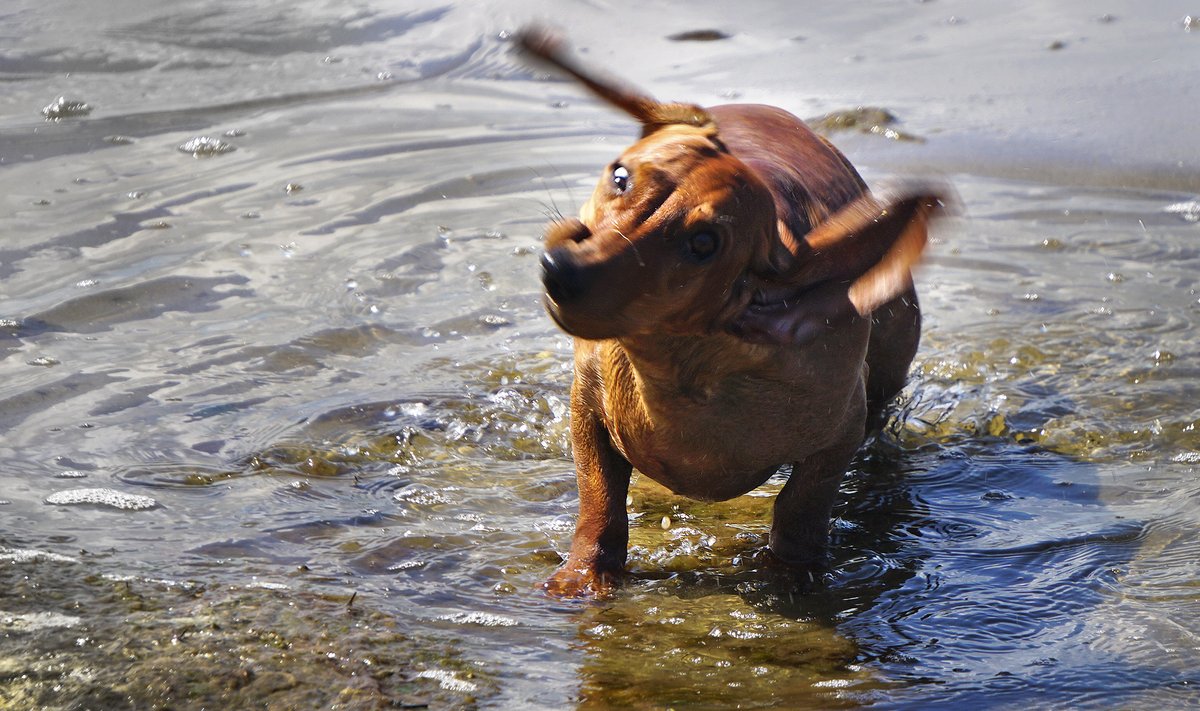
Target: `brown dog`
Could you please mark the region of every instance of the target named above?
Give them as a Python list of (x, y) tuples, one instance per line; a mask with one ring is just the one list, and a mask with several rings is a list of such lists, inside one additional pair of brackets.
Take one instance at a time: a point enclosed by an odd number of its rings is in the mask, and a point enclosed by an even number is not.
[(857, 172), (837, 150), (784, 110), (760, 105), (699, 106), (663, 103), (582, 70), (568, 57), (560, 38), (543, 29), (529, 29), (518, 40), (524, 49), (574, 77), (643, 124), (642, 136), (607, 169), (577, 220), (563, 219), (548, 226), (542, 262), (546, 310), (575, 340), (574, 382), (571, 394), (571, 430), (580, 499), (578, 522), (568, 560), (544, 585), (551, 594), (567, 596), (608, 593), (623, 574), (628, 540), (626, 500), (632, 467), (679, 494), (703, 500), (726, 500), (756, 488), (787, 462), (794, 470), (776, 500), (769, 544), (774, 556), (802, 568), (819, 561), (827, 543), (831, 511), (846, 467), (884, 406), (901, 389), (919, 340), (920, 315), (910, 273), (926, 242), (926, 224), (942, 202), (933, 190), (916, 190), (884, 201), (871, 196)]

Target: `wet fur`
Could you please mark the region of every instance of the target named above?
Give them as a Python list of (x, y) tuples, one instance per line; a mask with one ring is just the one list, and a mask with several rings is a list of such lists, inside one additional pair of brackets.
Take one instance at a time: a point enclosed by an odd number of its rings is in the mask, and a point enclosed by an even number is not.
[(789, 113), (764, 105), (699, 106), (660, 103), (616, 81), (597, 77), (575, 65), (560, 37), (535, 27), (518, 39), (526, 51), (574, 77), (643, 124), (643, 136), (609, 166), (577, 219), (558, 220), (547, 229), (543, 264), (547, 311), (575, 340), (575, 376), (571, 397), (571, 428), (581, 507), (569, 558), (544, 586), (553, 595), (606, 594), (618, 581), (625, 566), (628, 530), (625, 502), (632, 468), (678, 493), (702, 500), (727, 500), (760, 486), (783, 464), (793, 463), (793, 473), (776, 500), (769, 546), (776, 557), (795, 567), (811, 567), (821, 560), (840, 479), (868, 429), (902, 386), (919, 341), (920, 314), (910, 272), (926, 242), (926, 224), (942, 201), (938, 191), (913, 188), (884, 200), (875, 198), (843, 155)]

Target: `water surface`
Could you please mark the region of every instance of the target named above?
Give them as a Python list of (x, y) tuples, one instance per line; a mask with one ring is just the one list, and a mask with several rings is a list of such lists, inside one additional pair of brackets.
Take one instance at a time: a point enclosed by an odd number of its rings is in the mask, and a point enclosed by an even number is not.
[[(0, 455), (0, 701), (14, 709), (185, 705), (578, 707), (1175, 706), (1197, 703), (1200, 415), (1196, 404), (1200, 181), (1193, 137), (1200, 47), (1184, 3), (1061, 4), (1014, 13), (1004, 3), (871, 3), (831, 11), (823, 4), (631, 4), (211, 3), (200, 9), (66, 2), (15, 3), (5, 11), (0, 100)], [(551, 19), (571, 32), (584, 55), (671, 100), (772, 102), (807, 117), (868, 105), (886, 108), (910, 142), (852, 130), (831, 134), (874, 185), (914, 173), (952, 181), (963, 209), (942, 224), (918, 280), (926, 315), (925, 342), (888, 430), (857, 459), (842, 488), (830, 575), (801, 589), (764, 558), (771, 500), (783, 478), (731, 503), (695, 504), (640, 480), (631, 493), (631, 582), (613, 599), (593, 604), (547, 600), (536, 589), (568, 549), (576, 503), (565, 418), (571, 345), (539, 307), (539, 233), (548, 216), (576, 211), (602, 167), (637, 133), (627, 120), (514, 59), (506, 34), (530, 18)]]

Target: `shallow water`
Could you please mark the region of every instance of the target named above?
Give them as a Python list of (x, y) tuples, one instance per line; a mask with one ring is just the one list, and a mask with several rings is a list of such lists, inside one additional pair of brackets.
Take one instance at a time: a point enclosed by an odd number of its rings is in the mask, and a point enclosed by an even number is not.
[[(0, 249), (0, 704), (16, 708), (216, 703), (372, 707), (387, 701), (485, 707), (1029, 706), (1180, 706), (1198, 701), (1200, 442), (1196, 388), (1200, 181), (1193, 132), (1200, 36), (1184, 27), (1185, 5), (1118, 6), (1108, 19), (1082, 1), (1014, 16), (1002, 3), (872, 3), (801, 19), (792, 3), (737, 12), (718, 3), (607, 9), (585, 3), (459, 6), (223, 3), (164, 11), (133, 3), (40, 2), (9, 7), (0, 59), (0, 196), (6, 221)], [(576, 502), (565, 420), (570, 345), (540, 310), (537, 268), (540, 228), (550, 214), (574, 212), (602, 167), (636, 132), (626, 120), (513, 59), (503, 31), (552, 13), (591, 58), (671, 99), (768, 101), (810, 117), (865, 104), (886, 107), (912, 142), (852, 131), (832, 134), (873, 184), (913, 173), (945, 177), (958, 189), (962, 211), (943, 223), (918, 279), (927, 320), (924, 344), (888, 431), (858, 458), (842, 489), (830, 576), (802, 590), (764, 561), (771, 497), (783, 479), (730, 503), (696, 504), (639, 481), (632, 492), (631, 581), (614, 599), (592, 604), (548, 600), (535, 590), (568, 548)], [(712, 28), (729, 37), (700, 42), (667, 37)]]

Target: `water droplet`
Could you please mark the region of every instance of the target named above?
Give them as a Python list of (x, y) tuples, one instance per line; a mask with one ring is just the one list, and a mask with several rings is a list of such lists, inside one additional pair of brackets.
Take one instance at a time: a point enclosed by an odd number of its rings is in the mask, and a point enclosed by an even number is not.
[(130, 145), (136, 142), (134, 139), (130, 137), (121, 135), (110, 135), (103, 138), (104, 141), (113, 145)]
[(127, 198), (135, 200), (143, 198), (146, 192), (134, 190), (136, 191), (131, 191), (126, 194)]
[(232, 128), (225, 131), (223, 136), (232, 138), (241, 137), (245, 135), (245, 131), (238, 128)]
[(190, 139), (177, 147), (180, 152), (190, 154), (196, 158), (203, 158), (226, 154), (235, 151), (236, 147), (219, 139), (207, 136), (199, 136)]
[(43, 356), (27, 361), (28, 365), (40, 367), (52, 367), (60, 364), (60, 361), (51, 357)]
[(399, 406), (400, 411), (406, 416), (414, 418), (426, 415), (429, 411), (429, 407), (427, 403), (421, 402), (408, 402)]
[(1126, 279), (1122, 274), (1114, 272), (1109, 272), (1106, 276), (1107, 281), (1114, 283), (1121, 283)]
[(76, 283), (75, 286), (78, 288), (87, 288), (95, 286), (99, 284), (99, 281), (94, 279), (85, 279)]
[(302, 185), (297, 183), (290, 182), (284, 186), (284, 193), (291, 194), (302, 191), (304, 189)]

